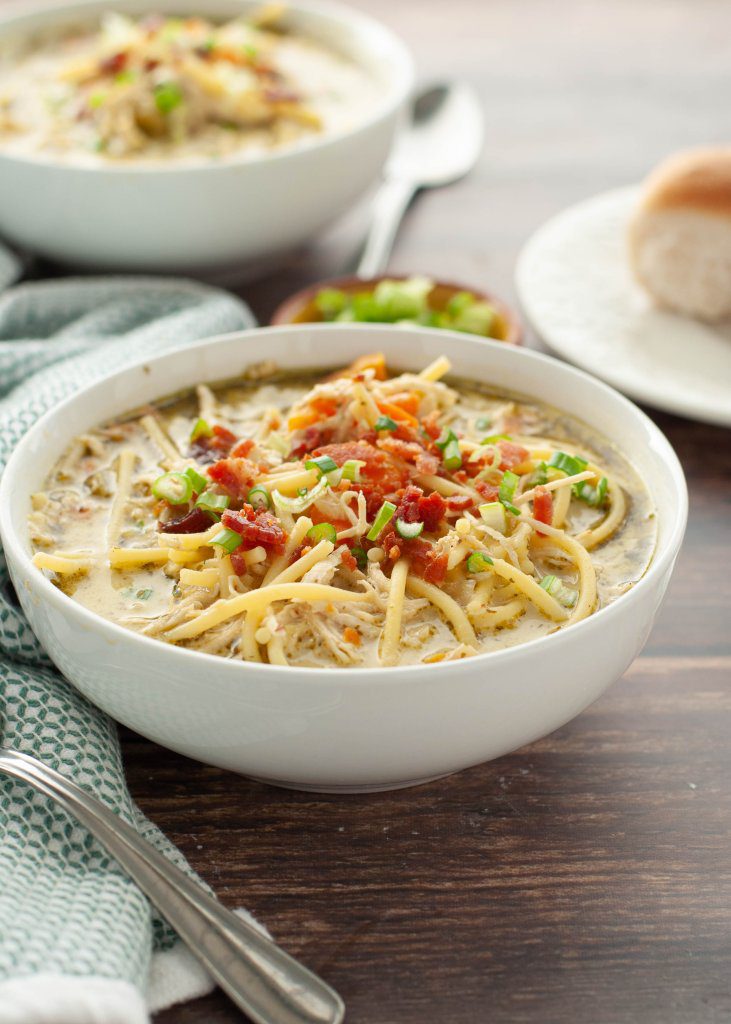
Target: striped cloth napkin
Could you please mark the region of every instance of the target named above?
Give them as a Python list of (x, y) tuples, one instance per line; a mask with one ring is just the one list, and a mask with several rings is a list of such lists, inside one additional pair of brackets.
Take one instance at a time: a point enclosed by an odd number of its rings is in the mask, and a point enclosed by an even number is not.
[[(135, 886), (88, 833), (55, 804), (23, 784), (0, 776), (0, 1024), (144, 1024), (152, 1011), (210, 991), (211, 980)], [(183, 280), (119, 277), (70, 279), (17, 285), (0, 296), (0, 473), (15, 443), (40, 415), (71, 392), (145, 355), (187, 345), (206, 336), (255, 325), (250, 312), (237, 298), (215, 289)], [(3, 742), (40, 758), (92, 792), (180, 866), (190, 871), (182, 856), (134, 805), (125, 783), (115, 726), (108, 717), (83, 699), (52, 666), (31, 631), (17, 603), (0, 548), (0, 710), (5, 720)]]

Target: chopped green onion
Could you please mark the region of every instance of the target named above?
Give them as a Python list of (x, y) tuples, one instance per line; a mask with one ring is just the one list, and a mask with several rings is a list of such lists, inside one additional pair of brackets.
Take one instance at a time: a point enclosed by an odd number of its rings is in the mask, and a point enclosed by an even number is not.
[(299, 488), (298, 489), (298, 494), (301, 498), (302, 497), (306, 496), (308, 493), (308, 488), (304, 486)]
[(322, 315), (325, 320), (333, 320), (344, 311), (348, 303), (348, 297), (346, 293), (337, 289), (326, 288), (319, 291), (315, 297), (314, 302), (315, 307)]
[(379, 416), (374, 425), (374, 429), (377, 431), (397, 431), (397, 423), (390, 417), (386, 415)]
[(488, 417), (481, 417), (476, 420), (475, 425), (475, 430), (482, 431), (490, 429), (492, 423), (492, 419)]
[(307, 532), (306, 536), (311, 538), (317, 541), (328, 540), (335, 544), (337, 538), (337, 532), (335, 526), (328, 522), (324, 522), (312, 526)]
[(405, 539), (413, 539), (417, 537), (422, 533), (424, 526), (424, 522), (416, 522), (410, 523), (400, 518), (397, 518), (395, 526), (398, 534)]
[(469, 556), (466, 563), (467, 570), (472, 573), (478, 573), (485, 572), (488, 566), (494, 565), (493, 561), (484, 551), (474, 551)]
[(337, 463), (328, 455), (324, 455), (305, 461), (305, 468), (310, 469), (318, 469), (323, 476), (338, 469)]
[(367, 539), (371, 541), (376, 541), (382, 531), (392, 518), (396, 511), (396, 505), (389, 501), (384, 501), (376, 516), (374, 523), (367, 535)]
[(178, 84), (174, 82), (167, 82), (157, 85), (154, 89), (154, 100), (158, 111), (163, 115), (167, 115), (177, 108), (183, 101), (183, 94)]
[(271, 496), (267, 488), (262, 485), (257, 485), (249, 490), (247, 497), (247, 501), (254, 509), (270, 509), (272, 504)]
[(473, 294), (467, 291), (461, 291), (454, 294), (449, 300), (446, 305), (445, 310), (448, 315), (452, 317), (457, 317), (467, 308), (475, 302), (475, 298)]
[(342, 478), (358, 483), (360, 480), (360, 469), (366, 465), (366, 462), (359, 460), (348, 460), (343, 464), (342, 471)]
[(157, 478), (152, 485), (152, 492), (155, 497), (174, 505), (180, 505), (188, 502), (193, 492), (193, 484), (187, 476), (179, 472), (168, 472)]
[(92, 109), (97, 109), (103, 105), (107, 97), (107, 92), (96, 92), (91, 94), (88, 101), (89, 107)]
[(309, 491), (304, 487), (304, 493), (299, 493), (298, 497), (293, 498), (283, 495), (277, 490), (273, 491), (271, 497), (276, 508), (285, 511), (292, 513), (299, 514), (303, 512), (312, 504), (325, 494), (329, 487), (329, 483), (326, 477), (322, 477), (314, 487)]
[(568, 476), (575, 475), (584, 471), (588, 465), (587, 461), (578, 456), (573, 456), (560, 451), (554, 453), (548, 463), (548, 467), (553, 467), (563, 472)]
[(587, 481), (581, 481), (573, 486), (573, 490), (576, 496), (591, 507), (600, 508), (605, 504), (606, 500), (608, 485), (608, 481), (606, 477), (602, 477), (599, 481), (596, 487), (589, 485)]
[(499, 486), (499, 501), (508, 508), (514, 497), (515, 492), (519, 483), (519, 479), (518, 475), (508, 469), (504, 473)]
[(188, 467), (184, 472), (184, 474), (191, 482), (193, 490), (196, 494), (201, 494), (205, 491), (208, 484), (208, 480), (200, 474), (197, 471), (194, 467)]
[(364, 569), (367, 565), (367, 555), (364, 549), (359, 546), (354, 546), (351, 550), (351, 555), (355, 558), (359, 568)]
[(452, 471), (460, 468), (462, 464), (462, 457), (459, 443), (455, 438), (447, 443), (443, 451), (443, 465), (447, 470)]
[(475, 301), (464, 306), (454, 318), (450, 325), (451, 329), (485, 336), (489, 336), (496, 319), (495, 309), (488, 303), (484, 301)]
[(448, 444), (459, 439), (451, 428), (444, 428), (444, 429), (439, 437), (434, 443), (440, 450), (444, 451)]
[(211, 512), (221, 512), (228, 508), (230, 500), (228, 496), (216, 494), (214, 491), (205, 491), (198, 496), (195, 506)]
[(499, 440), (509, 440), (511, 439), (510, 435), (504, 433), (500, 433), (487, 436), (480, 441), (481, 445), (493, 444)]
[(529, 481), (530, 487), (545, 485), (548, 479), (548, 469), (545, 462), (541, 462), (536, 467)]
[(194, 442), (201, 437), (211, 437), (213, 433), (212, 429), (204, 419), (199, 418), (194, 425), (191, 431), (190, 437), (190, 441)]
[(499, 502), (491, 502), (480, 505), (478, 510), (484, 523), (489, 527), (504, 534), (507, 528), (507, 523), (504, 506)]
[(211, 545), (216, 545), (222, 548), (225, 552), (230, 554), (240, 546), (242, 542), (242, 537), (235, 531), (225, 528), (210, 541)]
[(137, 591), (135, 596), (142, 601), (146, 601), (151, 597), (153, 593), (153, 589), (142, 589)]
[(133, 69), (126, 69), (117, 73), (114, 77), (115, 83), (124, 84), (134, 81), (138, 74)]
[(575, 589), (568, 587), (554, 575), (547, 575), (540, 581), (540, 587), (560, 603), (563, 607), (570, 608), (574, 607), (578, 598), (578, 593)]

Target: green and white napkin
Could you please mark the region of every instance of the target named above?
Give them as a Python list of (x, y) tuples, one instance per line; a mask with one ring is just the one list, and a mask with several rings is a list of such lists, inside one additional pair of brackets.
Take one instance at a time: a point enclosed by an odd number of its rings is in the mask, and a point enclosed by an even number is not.
[[(0, 776), (0, 1024), (145, 1024), (150, 1011), (209, 991), (213, 984), (144, 897), (90, 835), (54, 803), (23, 784)], [(120, 277), (69, 279), (19, 285), (0, 296), (0, 474), (14, 445), (37, 418), (58, 401), (87, 384), (146, 355), (181, 347), (207, 336), (255, 325), (246, 305), (222, 291), (183, 280)], [(136, 808), (126, 788), (114, 722), (79, 695), (52, 666), (30, 629), (15, 598), (0, 549), (0, 708), (5, 720), (4, 743), (41, 758), (95, 794), (180, 866), (189, 870), (181, 855)]]

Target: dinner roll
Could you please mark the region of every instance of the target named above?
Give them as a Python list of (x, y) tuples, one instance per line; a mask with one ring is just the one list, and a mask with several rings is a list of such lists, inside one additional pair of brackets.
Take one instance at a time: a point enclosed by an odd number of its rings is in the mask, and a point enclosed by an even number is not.
[(731, 146), (690, 150), (678, 154), (661, 163), (647, 180), (641, 202), (630, 225), (629, 239), (631, 263), (635, 276), (660, 305), (683, 314), (710, 321), (717, 321), (731, 315)]

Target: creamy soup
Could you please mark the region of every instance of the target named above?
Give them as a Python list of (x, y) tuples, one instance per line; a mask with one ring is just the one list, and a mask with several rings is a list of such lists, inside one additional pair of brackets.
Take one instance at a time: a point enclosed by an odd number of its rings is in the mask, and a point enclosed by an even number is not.
[(95, 29), (83, 28), (0, 53), (0, 148), (11, 153), (59, 157), (92, 165), (111, 161), (214, 159), (233, 154), (255, 155), (351, 127), (365, 120), (378, 96), (377, 83), (362, 67), (311, 39), (280, 30), (277, 20), (282, 11), (269, 8), (251, 20), (241, 18), (219, 25), (204, 18), (168, 18), (152, 15), (137, 21), (111, 13)]
[(30, 524), (37, 568), (75, 600), (104, 617), (150, 637), (229, 658), (301, 666), (373, 666), (438, 662), (512, 646), (567, 628), (623, 595), (645, 572), (656, 544), (655, 514), (646, 489), (625, 455), (585, 426), (546, 405), (494, 392), (459, 379), (444, 381), (450, 363), (443, 357), (417, 374), (389, 375), (379, 353), (323, 379), (256, 368), (244, 379), (162, 402), (77, 437), (34, 498)]

